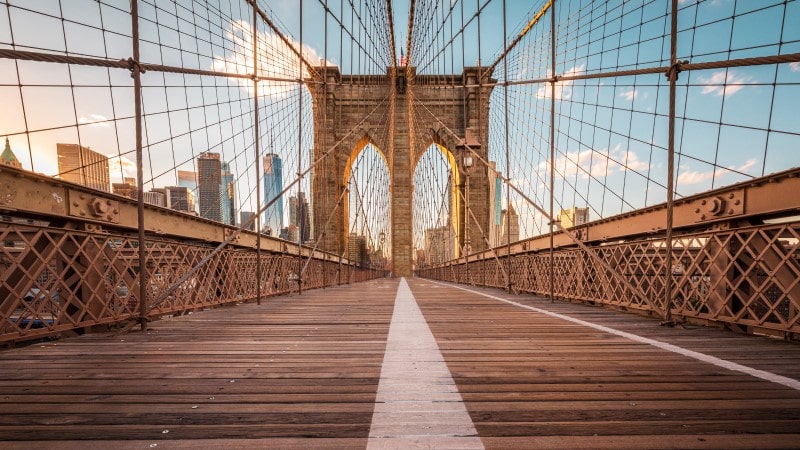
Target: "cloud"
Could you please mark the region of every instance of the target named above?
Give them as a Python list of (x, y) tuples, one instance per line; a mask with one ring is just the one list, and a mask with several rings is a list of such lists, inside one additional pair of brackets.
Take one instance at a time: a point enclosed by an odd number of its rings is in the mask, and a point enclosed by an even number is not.
[(793, 62), (789, 64), (790, 70), (796, 72), (800, 72), (800, 62)]
[(703, 172), (687, 170), (679, 174), (678, 179), (678, 183), (682, 185), (691, 184), (698, 184), (715, 178), (719, 178), (733, 171), (743, 172), (754, 166), (757, 161), (752, 159), (747, 161), (742, 165), (738, 167), (730, 166), (727, 168), (718, 168)]
[[(636, 153), (630, 150), (623, 150), (621, 144), (617, 144), (610, 152), (606, 153), (605, 149), (598, 150), (588, 149), (581, 151), (568, 152), (557, 158), (555, 168), (564, 178), (568, 178), (577, 176), (583, 179), (591, 177), (604, 178), (616, 172), (621, 172), (627, 169), (642, 171), (648, 168), (648, 163), (641, 161)], [(540, 163), (540, 169), (547, 170), (547, 162)]]
[[(287, 38), (288, 44), (273, 32), (264, 31), (257, 33), (259, 67), (260, 71), (259, 76), (295, 80), (299, 78), (309, 76), (308, 67), (304, 67), (304, 74), (300, 74), (300, 62), (295, 50), (300, 48), (299, 43), (290, 37)], [(212, 62), (212, 70), (223, 72), (250, 75), (253, 71), (253, 39), (251, 25), (244, 21), (232, 21), (226, 33), (226, 38), (233, 43), (232, 49), (227, 51), (225, 55), (215, 56)], [(270, 81), (262, 81), (259, 86), (261, 91), (268, 95), (284, 95), (291, 91), (287, 88), (296, 84), (292, 82)], [(323, 64), (323, 60), (315, 49), (307, 45), (302, 45), (302, 54), (310, 64)], [(240, 86), (252, 93), (252, 81), (245, 79), (239, 79)]]
[[(571, 99), (572, 93), (572, 88), (573, 80), (567, 80), (565, 81), (560, 81), (555, 83), (555, 98), (558, 100), (567, 100)], [(551, 87), (550, 83), (545, 83), (543, 86), (539, 87), (536, 94), (536, 98), (541, 99), (551, 98)], [(581, 66), (574, 67), (566, 71), (562, 76), (566, 77), (580, 75), (584, 73), (585, 65), (579, 65)]]
[(121, 172), (124, 177), (136, 177), (137, 171), (135, 162), (124, 156), (109, 156), (109, 170), (112, 180), (122, 181), (120, 175)]
[(638, 90), (634, 89), (629, 89), (631, 90), (620, 92), (619, 96), (630, 102), (634, 101), (637, 97), (646, 98), (648, 94), (644, 93), (640, 93)]
[(102, 115), (98, 114), (91, 114), (88, 118), (83, 116), (78, 119), (78, 123), (82, 125), (96, 126), (103, 127), (110, 127), (109, 120), (108, 118)]
[(739, 91), (744, 87), (743, 85), (748, 83), (752, 80), (748, 77), (740, 75), (729, 69), (716, 72), (707, 77), (698, 77), (698, 85), (702, 86), (702, 94), (710, 94), (718, 96), (728, 95), (732, 95)]

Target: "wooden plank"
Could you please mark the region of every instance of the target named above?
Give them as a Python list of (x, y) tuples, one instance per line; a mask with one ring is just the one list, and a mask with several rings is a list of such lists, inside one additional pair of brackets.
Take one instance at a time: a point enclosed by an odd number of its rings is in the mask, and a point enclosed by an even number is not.
[[(739, 447), (790, 447), (800, 427), (800, 391), (585, 326), (417, 278), (409, 283), (434, 335), (486, 448), (594, 448), (725, 447), (733, 441), (729, 436), (748, 436)], [(674, 344), (763, 370), (773, 370), (795, 378), (800, 371), (800, 346), (702, 328), (666, 329), (645, 318), (580, 305), (551, 302), (529, 296), (512, 296), (492, 289), (490, 294), (609, 327)]]

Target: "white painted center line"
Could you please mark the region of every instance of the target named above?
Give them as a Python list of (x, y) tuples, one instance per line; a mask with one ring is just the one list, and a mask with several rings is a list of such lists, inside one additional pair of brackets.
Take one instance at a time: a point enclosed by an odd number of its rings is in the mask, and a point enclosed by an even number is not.
[(367, 447), (371, 449), (394, 448), (443, 448), (480, 449), (484, 448), (436, 342), (404, 277), (399, 284), (384, 357)]
[(499, 297), (462, 287), (443, 283), (432, 280), (427, 280), (438, 284), (469, 292), (516, 306), (570, 322), (629, 339), (633, 341), (649, 345), (727, 369), (743, 373), (800, 391), (800, 381), (770, 372), (745, 366), (737, 363), (663, 342), (608, 327), (546, 310), (526, 305)]

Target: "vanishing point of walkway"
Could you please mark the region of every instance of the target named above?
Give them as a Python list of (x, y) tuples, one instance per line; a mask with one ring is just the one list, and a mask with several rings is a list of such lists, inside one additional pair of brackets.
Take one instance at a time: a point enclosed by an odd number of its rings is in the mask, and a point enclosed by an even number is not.
[(697, 327), (671, 329), (659, 327), (656, 321), (601, 309), (417, 279), (381, 280), (269, 299), (261, 305), (242, 304), (154, 322), (147, 333), (95, 334), (0, 352), (0, 447), (5, 448), (520, 448), (797, 448), (800, 437), (800, 345)]

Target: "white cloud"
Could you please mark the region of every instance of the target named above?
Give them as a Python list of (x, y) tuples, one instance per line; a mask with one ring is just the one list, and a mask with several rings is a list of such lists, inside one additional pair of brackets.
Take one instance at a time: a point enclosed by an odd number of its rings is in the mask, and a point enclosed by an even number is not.
[(744, 87), (743, 85), (751, 81), (749, 77), (736, 74), (734, 71), (729, 69), (728, 71), (722, 70), (714, 73), (708, 77), (698, 77), (698, 85), (703, 86), (702, 90), (702, 94), (710, 94), (718, 96), (728, 95), (732, 95), (739, 91)]
[(121, 172), (124, 177), (136, 177), (137, 171), (135, 162), (124, 156), (109, 156), (109, 170), (112, 180), (122, 181), (120, 175)]
[(640, 93), (638, 90), (634, 89), (630, 89), (630, 90), (622, 92), (618, 95), (628, 101), (634, 101), (637, 97), (646, 98), (647, 94), (645, 93)]
[[(573, 80), (567, 80), (565, 81), (560, 81), (555, 83), (555, 98), (558, 100), (567, 100), (571, 99), (572, 93), (572, 88)], [(546, 83), (537, 89), (536, 97), (540, 99), (551, 98), (551, 87), (550, 83)], [(579, 75), (584, 73), (585, 65), (579, 65), (581, 66), (574, 67), (566, 71), (562, 76), (566, 77)]]
[(731, 166), (727, 168), (717, 168), (716, 172), (712, 169), (706, 172), (702, 172), (691, 170), (687, 170), (679, 174), (678, 179), (678, 183), (682, 185), (701, 183), (715, 178), (719, 178), (733, 171), (743, 172), (752, 167), (756, 164), (756, 160), (749, 160), (739, 167)]
[[(298, 42), (288, 36), (288, 44), (276, 34), (271, 32), (259, 32), (257, 38), (259, 50), (259, 57), (260, 76), (294, 80), (300, 78), (300, 67), (299, 57), (295, 52), (300, 46)], [(242, 74), (253, 74), (253, 39), (251, 25), (244, 21), (233, 21), (226, 33), (226, 38), (233, 42), (235, 51), (229, 51), (224, 55), (214, 57), (211, 68), (215, 71)], [(261, 81), (260, 90), (266, 89), (268, 95), (281, 95), (290, 91), (286, 88), (295, 84), (291, 82), (269, 81)], [(307, 45), (302, 45), (302, 54), (311, 65), (322, 64), (323, 60), (315, 49)], [(251, 93), (253, 83), (247, 79), (239, 79), (240, 85)], [(308, 76), (308, 67), (304, 67), (303, 78)]]
[(800, 72), (800, 62), (793, 62), (789, 64), (790, 70), (794, 71), (795, 72)]
[[(623, 150), (621, 144), (617, 144), (610, 152), (606, 153), (605, 149), (601, 150), (588, 149), (581, 151), (568, 152), (557, 158), (555, 168), (563, 177), (568, 178), (577, 176), (584, 179), (591, 177), (602, 178), (617, 172), (622, 172), (626, 168), (639, 171), (646, 170), (649, 164), (640, 160), (635, 152), (628, 150)], [(547, 162), (540, 163), (540, 169), (547, 170)]]
[(108, 122), (108, 118), (102, 115), (98, 114), (90, 114), (89, 118), (85, 117), (80, 117), (78, 120), (79, 124), (93, 126), (106, 127), (106, 128), (111, 126)]

